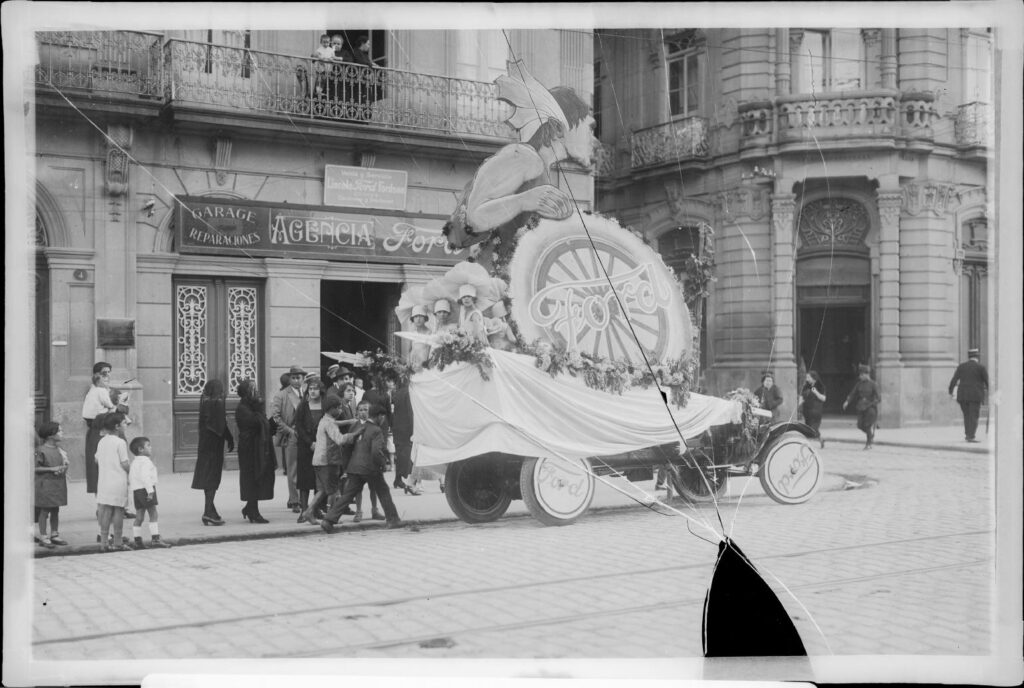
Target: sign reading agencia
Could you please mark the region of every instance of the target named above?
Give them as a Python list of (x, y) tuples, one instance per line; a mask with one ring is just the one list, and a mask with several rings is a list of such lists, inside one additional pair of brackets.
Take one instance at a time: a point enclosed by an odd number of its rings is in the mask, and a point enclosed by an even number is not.
[(451, 251), (441, 231), (446, 218), (381, 211), (370, 214), (326, 210), (322, 207), (194, 197), (177, 197), (176, 248), (182, 253), (261, 257), (265, 256), (282, 257), (288, 256), (332, 260), (368, 260), (399, 263), (424, 261), (443, 264), (453, 264), (464, 258), (465, 250)]

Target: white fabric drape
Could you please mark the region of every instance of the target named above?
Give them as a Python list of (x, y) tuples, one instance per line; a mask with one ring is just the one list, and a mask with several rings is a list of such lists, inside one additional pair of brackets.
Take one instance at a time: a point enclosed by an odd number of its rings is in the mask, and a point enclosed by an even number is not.
[(564, 374), (554, 378), (535, 367), (533, 357), (491, 349), (494, 368), (486, 382), (475, 365), (462, 363), (450, 366), (443, 371), (426, 370), (411, 377), (410, 395), (414, 416), (414, 454), (417, 465), (437, 465), (495, 451), (531, 456), (559, 456), (574, 458), (609, 455), (679, 441), (677, 427), (685, 438), (697, 437), (711, 426), (740, 421), (741, 404), (714, 397), (692, 394), (686, 408), (665, 407), (656, 388), (630, 390), (621, 395), (588, 388), (583, 381)]

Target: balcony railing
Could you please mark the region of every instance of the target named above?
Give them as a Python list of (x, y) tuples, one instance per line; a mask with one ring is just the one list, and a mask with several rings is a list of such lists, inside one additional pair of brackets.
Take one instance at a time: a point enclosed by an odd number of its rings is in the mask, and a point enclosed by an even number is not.
[(40, 32), (36, 34), (40, 57), (35, 70), (35, 81), (62, 90), (93, 92), (115, 97), (160, 99), (163, 91), (161, 51), (162, 35), (154, 33), (123, 31), (63, 32)]
[(974, 102), (959, 106), (954, 125), (954, 132), (957, 145), (968, 146), (991, 146), (992, 126), (992, 111), (990, 103)]
[(899, 95), (895, 92), (861, 93), (828, 97), (805, 95), (778, 99), (776, 106), (778, 122), (778, 141), (782, 141), (868, 137), (893, 137), (899, 126)]
[(709, 148), (706, 119), (699, 117), (689, 117), (636, 131), (630, 136), (631, 168), (637, 168), (655, 165), (661, 163), (700, 159), (707, 157)]
[(70, 92), (94, 92), (117, 98), (148, 99), (173, 105), (195, 105), (206, 108), (263, 113), (292, 118), (360, 122), (377, 127), (413, 130), (461, 136), (513, 139), (516, 133), (505, 121), (512, 113), (511, 106), (498, 99), (495, 84), (330, 61), (175, 39), (165, 40), (161, 34), (125, 31), (65, 32), (38, 32), (39, 62), (35, 71), (35, 83)]

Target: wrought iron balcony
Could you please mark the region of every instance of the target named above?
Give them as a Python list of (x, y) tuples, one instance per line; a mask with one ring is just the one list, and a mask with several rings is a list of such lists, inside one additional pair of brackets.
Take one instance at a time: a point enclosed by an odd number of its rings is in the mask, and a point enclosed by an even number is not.
[(164, 47), (167, 102), (173, 105), (182, 103), (273, 114), (291, 118), (362, 122), (377, 127), (409, 129), (447, 134), (512, 139), (515, 132), (505, 121), (511, 114), (511, 107), (497, 99), (497, 89), (493, 84), (410, 72), (172, 39)]
[(954, 125), (955, 138), (957, 145), (966, 146), (978, 146), (991, 147), (992, 135), (992, 107), (989, 103), (974, 102), (959, 106)]
[(708, 144), (707, 119), (699, 117), (688, 117), (636, 131), (629, 137), (631, 160), (631, 167), (635, 169), (663, 163), (707, 158), (709, 148)]
[(161, 48), (162, 34), (128, 31), (99, 31), (79, 32), (62, 31), (58, 32), (38, 32), (36, 36), (40, 59), (35, 69), (35, 82), (62, 91), (98, 93), (108, 97), (160, 99), (163, 93)]

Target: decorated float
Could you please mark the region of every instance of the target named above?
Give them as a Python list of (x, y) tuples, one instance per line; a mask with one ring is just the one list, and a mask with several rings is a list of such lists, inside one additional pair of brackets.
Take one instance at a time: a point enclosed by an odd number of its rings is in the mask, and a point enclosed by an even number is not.
[(690, 501), (718, 498), (731, 475), (757, 475), (767, 495), (783, 504), (800, 504), (815, 494), (823, 474), (820, 458), (808, 440), (817, 434), (803, 423), (774, 423), (745, 389), (720, 398), (693, 393), (697, 340), (686, 297), (707, 287), (681, 282), (643, 238), (609, 218), (581, 211), (558, 177), (558, 164), (570, 160), (587, 168), (591, 162), (592, 138), (589, 108), (568, 88), (545, 89), (516, 62), (497, 81), (500, 97), (517, 108), (509, 122), (519, 130), (521, 142), (504, 147), (481, 165), (444, 230), (452, 247), (469, 248), (472, 257), (427, 284), (406, 290), (396, 312), (403, 326), (406, 368), (414, 420), (413, 455), (417, 466), (446, 466), (446, 497), (455, 515), (472, 524), (502, 517), (513, 499), (523, 499), (534, 518), (547, 525), (571, 524), (588, 509), (598, 480), (611, 476), (648, 481), (662, 468), (677, 492)]

